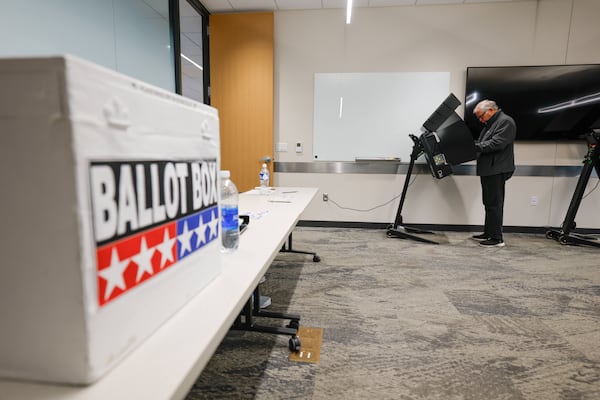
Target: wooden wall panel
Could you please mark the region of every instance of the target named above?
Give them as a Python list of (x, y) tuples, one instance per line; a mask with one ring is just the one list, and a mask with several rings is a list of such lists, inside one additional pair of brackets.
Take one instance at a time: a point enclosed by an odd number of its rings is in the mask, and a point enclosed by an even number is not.
[(274, 18), (273, 13), (246, 13), (244, 14), (225, 14), (211, 15), (209, 20), (210, 32), (211, 105), (218, 109), (220, 121), (221, 153), (221, 169), (227, 169), (231, 171), (232, 178), (240, 191), (246, 191), (259, 185), (258, 174), (262, 163), (259, 159), (273, 154), (273, 112)]

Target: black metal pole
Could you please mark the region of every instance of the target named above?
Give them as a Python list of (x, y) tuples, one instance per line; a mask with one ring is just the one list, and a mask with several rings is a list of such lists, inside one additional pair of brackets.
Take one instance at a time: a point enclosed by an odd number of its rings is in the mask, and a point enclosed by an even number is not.
[(418, 138), (414, 135), (409, 135), (414, 143), (409, 165), (407, 173), (405, 179), (402, 192), (401, 197), (396, 216), (393, 228), (397, 228), (403, 223), (402, 218), (402, 209), (405, 201), (408, 188), (410, 180), (416, 159), (420, 156), (422, 152), (422, 148)]

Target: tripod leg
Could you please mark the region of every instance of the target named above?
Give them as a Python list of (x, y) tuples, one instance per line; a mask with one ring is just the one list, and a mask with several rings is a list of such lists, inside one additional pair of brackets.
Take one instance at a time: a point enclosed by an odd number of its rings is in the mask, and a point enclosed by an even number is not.
[(434, 241), (407, 233), (405, 227), (398, 227), (396, 228), (389, 228), (386, 233), (387, 237), (392, 237), (404, 239), (409, 239), (425, 243), (434, 244), (440, 244)]
[(579, 207), (583, 198), (584, 192), (594, 167), (600, 179), (600, 148), (597, 144), (597, 138), (595, 134), (591, 134), (587, 137), (588, 143), (588, 152), (584, 158), (583, 163), (584, 164), (563, 223), (560, 231), (555, 230), (551, 230), (546, 233), (546, 237), (556, 240), (562, 244), (583, 244), (600, 247), (600, 242), (586, 238), (581, 235), (571, 232), (575, 227), (575, 217)]
[(404, 226), (402, 222), (402, 210), (415, 162), (422, 152), (422, 148), (418, 138), (411, 134), (410, 136), (414, 143), (410, 161), (403, 187), (403, 189), (396, 216), (394, 224), (388, 227), (386, 234), (390, 237), (413, 240), (425, 243), (438, 244), (437, 242), (416, 236), (410, 233), (425, 234), (433, 234), (434, 232), (423, 230), (416, 228)]

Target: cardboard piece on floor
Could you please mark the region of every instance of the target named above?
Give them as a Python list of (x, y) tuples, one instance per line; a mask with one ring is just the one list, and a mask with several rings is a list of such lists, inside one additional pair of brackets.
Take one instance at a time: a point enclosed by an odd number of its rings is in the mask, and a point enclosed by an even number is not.
[(323, 330), (322, 328), (300, 327), (297, 335), (300, 339), (301, 343), (300, 351), (291, 353), (289, 357), (290, 361), (313, 363), (317, 363), (320, 359), (321, 345), (322, 347)]

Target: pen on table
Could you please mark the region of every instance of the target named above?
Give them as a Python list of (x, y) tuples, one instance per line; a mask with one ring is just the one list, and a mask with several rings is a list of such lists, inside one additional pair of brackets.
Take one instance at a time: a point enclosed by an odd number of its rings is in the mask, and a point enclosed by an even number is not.
[(297, 191), (283, 191), (282, 194), (297, 193)]
[(268, 201), (270, 202), (285, 203), (291, 203), (291, 201), (287, 200), (273, 200), (269, 199)]

